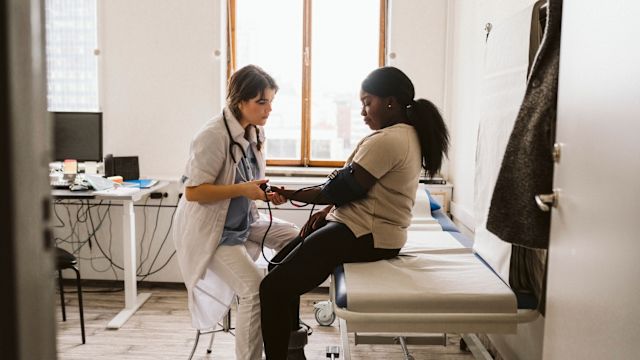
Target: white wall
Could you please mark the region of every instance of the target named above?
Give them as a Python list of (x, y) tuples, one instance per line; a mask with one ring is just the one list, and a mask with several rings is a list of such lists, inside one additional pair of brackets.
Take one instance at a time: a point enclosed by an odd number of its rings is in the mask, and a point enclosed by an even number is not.
[[(449, 2), (449, 24), (451, 42), (448, 47), (447, 57), (450, 61), (448, 77), (450, 81), (446, 88), (446, 101), (449, 118), (452, 144), (449, 165), (449, 178), (454, 186), (452, 209), (452, 215), (460, 222), (473, 230), (477, 221), (474, 217), (474, 205), (475, 161), (481, 93), (485, 42), (485, 24), (489, 22), (496, 23), (534, 3), (534, 0), (492, 0), (472, 1), (458, 0)], [(500, 353), (508, 359), (542, 359), (542, 349), (544, 321), (539, 320), (531, 324), (518, 326), (518, 334), (505, 336), (491, 335), (490, 338)]]
[[(448, 118), (444, 96), (446, 79), (447, 16), (448, 2), (444, 0), (414, 1), (398, 0), (390, 0), (389, 4), (386, 65), (398, 67), (408, 75), (414, 84), (416, 92), (416, 98), (424, 98), (433, 102), (441, 111), (448, 123)], [(440, 172), (446, 177), (448, 173), (448, 166), (446, 161)]]
[(141, 176), (171, 180), (178, 179), (184, 167), (190, 140), (202, 124), (220, 111), (226, 82), (224, 36), (223, 0), (166, 1), (141, 0), (137, 1), (111, 0), (100, 2), (99, 15), (99, 37), (101, 76), (101, 99), (104, 116), (104, 151), (118, 156), (139, 155)]
[(452, 60), (449, 68), (451, 81), (447, 88), (451, 143), (449, 167), (449, 179), (454, 187), (453, 200), (451, 206), (452, 215), (461, 220), (472, 230), (476, 224), (473, 220), (475, 150), (479, 117), (478, 118), (480, 90), (485, 34), (483, 29), (486, 22), (479, 12), (482, 7), (478, 1), (452, 1), (450, 5), (454, 10), (449, 12), (451, 37), (452, 41), (448, 48), (449, 52), (448, 58)]
[(397, 67), (404, 71), (413, 81), (416, 91), (416, 97), (429, 99), (441, 109), (444, 105), (445, 65), (446, 32), (447, 20), (446, 16), (447, 6), (447, 0), (414, 1), (398, 0), (389, 1), (387, 52), (387, 65)]

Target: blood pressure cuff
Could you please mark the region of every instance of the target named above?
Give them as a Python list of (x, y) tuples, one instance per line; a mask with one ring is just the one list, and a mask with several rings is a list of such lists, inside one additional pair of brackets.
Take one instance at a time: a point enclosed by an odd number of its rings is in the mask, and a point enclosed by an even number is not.
[(360, 185), (355, 178), (352, 165), (350, 164), (343, 168), (335, 171), (329, 176), (329, 180), (322, 188), (321, 193), (326, 200), (338, 207), (350, 202), (364, 198), (369, 191)]

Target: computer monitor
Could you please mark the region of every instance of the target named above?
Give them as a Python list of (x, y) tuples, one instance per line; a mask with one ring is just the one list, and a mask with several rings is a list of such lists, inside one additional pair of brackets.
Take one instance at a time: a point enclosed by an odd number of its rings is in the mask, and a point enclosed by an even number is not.
[(53, 112), (54, 126), (54, 161), (62, 161), (66, 159), (74, 159), (80, 161), (102, 161), (103, 154), (102, 143), (102, 113), (98, 112)]

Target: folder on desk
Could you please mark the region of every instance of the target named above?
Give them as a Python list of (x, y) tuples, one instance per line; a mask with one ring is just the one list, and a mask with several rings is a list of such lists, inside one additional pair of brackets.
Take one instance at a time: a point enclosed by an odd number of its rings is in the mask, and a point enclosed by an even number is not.
[(129, 180), (125, 181), (122, 185), (128, 187), (139, 188), (141, 189), (150, 188), (159, 182), (157, 181), (159, 180), (149, 179), (140, 179), (136, 180)]

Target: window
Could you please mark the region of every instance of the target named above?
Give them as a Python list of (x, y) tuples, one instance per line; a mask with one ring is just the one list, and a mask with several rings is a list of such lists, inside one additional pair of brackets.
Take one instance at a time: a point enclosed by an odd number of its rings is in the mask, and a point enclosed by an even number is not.
[(97, 17), (96, 0), (45, 0), (46, 51), (47, 73), (47, 98), (49, 111), (99, 111), (98, 88), (97, 33)]
[(249, 64), (255, 64), (263, 68), (275, 78), (280, 88), (274, 102), (273, 110), (266, 126), (267, 137), (266, 154), (270, 165), (340, 166), (353, 149), (357, 141), (371, 130), (362, 122), (359, 94), (360, 83), (369, 72), (383, 64), (386, 0), (281, 0), (274, 2), (259, 0), (229, 0), (229, 21), (230, 69), (236, 69)]

